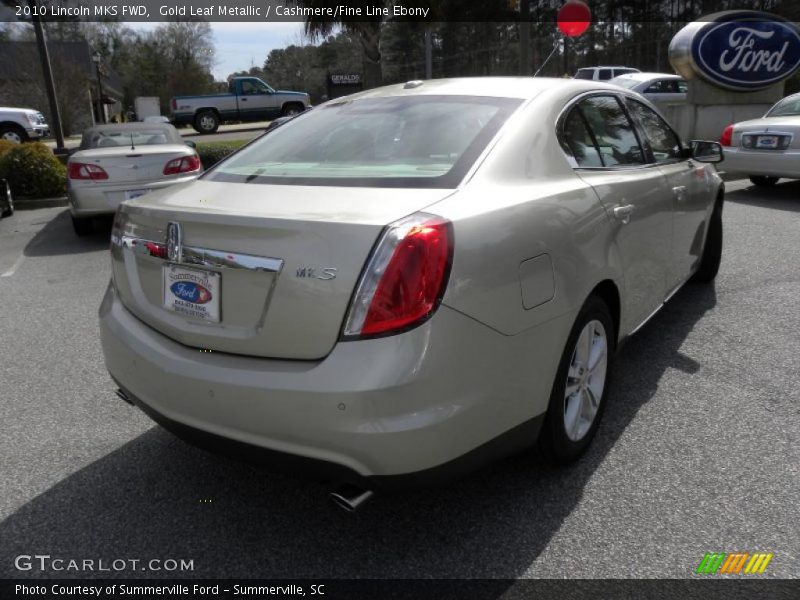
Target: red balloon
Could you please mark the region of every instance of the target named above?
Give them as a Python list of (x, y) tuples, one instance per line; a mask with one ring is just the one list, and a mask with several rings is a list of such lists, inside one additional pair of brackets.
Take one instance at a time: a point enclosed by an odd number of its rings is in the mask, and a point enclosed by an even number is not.
[(557, 16), (557, 23), (560, 30), (565, 36), (572, 37), (578, 36), (585, 32), (589, 26), (591, 21), (591, 12), (588, 6), (583, 2), (579, 0), (569, 0), (560, 9)]

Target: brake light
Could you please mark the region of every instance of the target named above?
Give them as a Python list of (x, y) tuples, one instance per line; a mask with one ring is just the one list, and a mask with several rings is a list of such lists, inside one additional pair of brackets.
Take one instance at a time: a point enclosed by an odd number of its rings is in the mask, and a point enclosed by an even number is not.
[(344, 339), (378, 337), (402, 332), (417, 326), (429, 318), (437, 309), (447, 285), (453, 253), (453, 230), (450, 221), (431, 215), (419, 213), (394, 223), (386, 229), (376, 246), (358, 285), (343, 332)]
[(195, 154), (190, 156), (173, 159), (166, 163), (163, 172), (164, 175), (169, 175), (197, 171), (201, 169), (201, 162), (197, 154)]
[(77, 162), (69, 162), (68, 177), (74, 180), (108, 180), (108, 173), (101, 167), (97, 165)]
[(719, 143), (723, 146), (728, 147), (732, 146), (732, 139), (734, 126), (729, 124), (723, 131), (720, 138)]

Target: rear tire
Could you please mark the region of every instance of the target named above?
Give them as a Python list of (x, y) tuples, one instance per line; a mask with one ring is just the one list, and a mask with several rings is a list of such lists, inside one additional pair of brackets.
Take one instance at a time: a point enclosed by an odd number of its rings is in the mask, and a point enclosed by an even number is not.
[(616, 334), (610, 310), (604, 301), (597, 296), (590, 296), (578, 315), (569, 336), (558, 367), (544, 423), (538, 441), (540, 452), (548, 462), (559, 465), (573, 462), (584, 453), (595, 435), (605, 407), (610, 373), (615, 347)]
[(718, 201), (713, 210), (710, 220), (699, 267), (692, 277), (692, 281), (698, 283), (709, 283), (713, 282), (718, 272), (721, 262), (723, 243), (722, 202)]
[(1, 139), (15, 143), (22, 143), (28, 141), (29, 139), (27, 134), (23, 128), (16, 125), (10, 124), (6, 125), (0, 126), (0, 139)]
[(73, 228), (75, 232), (80, 238), (91, 234), (94, 232), (94, 220), (90, 217), (79, 217), (71, 216)]
[(193, 124), (194, 128), (198, 133), (205, 134), (212, 134), (216, 132), (219, 126), (219, 116), (212, 110), (206, 110), (198, 113), (195, 117)]
[(759, 187), (772, 187), (779, 181), (780, 177), (766, 176), (750, 176), (749, 178), (751, 182), (755, 185)]
[(0, 218), (11, 217), (14, 213), (14, 207), (13, 198), (10, 186), (6, 180), (0, 180), (0, 195), (3, 195), (0, 199), (0, 205), (2, 205), (2, 211), (0, 211)]

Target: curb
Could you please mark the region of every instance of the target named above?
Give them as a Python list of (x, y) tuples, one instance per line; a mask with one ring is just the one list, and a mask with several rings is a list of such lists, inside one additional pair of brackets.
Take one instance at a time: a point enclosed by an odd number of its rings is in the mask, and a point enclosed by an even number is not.
[(15, 210), (33, 210), (42, 208), (61, 207), (68, 206), (68, 198), (64, 196), (65, 197), (37, 199), (30, 199), (16, 198), (14, 205)]

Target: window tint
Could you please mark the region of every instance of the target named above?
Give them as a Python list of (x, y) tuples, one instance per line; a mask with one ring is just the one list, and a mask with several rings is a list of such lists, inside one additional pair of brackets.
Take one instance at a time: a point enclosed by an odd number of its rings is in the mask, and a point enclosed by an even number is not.
[(587, 167), (602, 167), (603, 163), (600, 157), (598, 150), (581, 114), (580, 109), (576, 107), (569, 114), (564, 122), (563, 136), (561, 141), (562, 147), (567, 154), (573, 157), (575, 164), (572, 166)]
[(383, 98), (339, 99), (294, 118), (207, 171), (207, 178), (214, 181), (292, 185), (325, 185), (381, 187), (456, 187), (471, 166), (508, 117), (522, 103), (519, 99), (467, 96), (414, 95)]
[(646, 88), (645, 93), (677, 93), (677, 86), (672, 84), (675, 82), (669, 80), (657, 80), (650, 85)]
[(598, 79), (601, 80), (605, 81), (610, 79), (614, 76), (611, 69), (600, 69), (598, 73)]
[(591, 69), (584, 68), (578, 70), (575, 76), (576, 79), (585, 79), (589, 80), (593, 79), (594, 71), (595, 70)]
[(594, 96), (580, 102), (578, 106), (586, 119), (597, 142), (604, 166), (635, 165), (644, 163), (643, 154), (632, 125), (616, 98), (611, 96)]
[(676, 135), (660, 116), (648, 107), (634, 100), (628, 99), (629, 110), (640, 122), (651, 147), (653, 153), (657, 162), (664, 162), (681, 158), (681, 148), (679, 140)]

